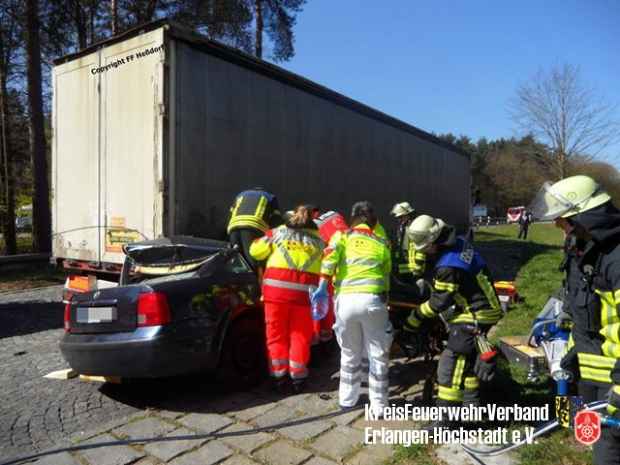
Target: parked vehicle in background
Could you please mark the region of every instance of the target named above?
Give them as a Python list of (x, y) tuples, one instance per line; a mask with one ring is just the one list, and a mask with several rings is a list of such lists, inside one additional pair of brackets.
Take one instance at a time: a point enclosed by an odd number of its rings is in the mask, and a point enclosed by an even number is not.
[(472, 207), (472, 216), (475, 218), (483, 217), (487, 217), (488, 215), (488, 210), (486, 205), (481, 204), (477, 204)]
[(31, 216), (20, 216), (15, 219), (15, 224), (17, 232), (32, 232), (32, 227), (33, 225)]
[[(98, 289), (100, 276), (117, 282), (124, 258), (122, 247), (127, 243), (181, 235), (224, 239), (230, 206), (237, 192), (261, 185), (278, 195), (283, 207), (311, 202), (346, 213), (354, 202), (364, 198), (372, 201), (381, 217), (389, 220), (389, 208), (400, 199), (414, 199), (416, 208), (465, 229), (469, 222), (471, 173), (469, 155), (429, 133), (276, 66), (203, 37), (165, 20), (137, 27), (54, 62), (52, 120), (53, 127), (52, 160), (53, 260), (70, 274), (70, 284), (82, 290)], [(298, 172), (310, 173), (307, 177), (296, 176)], [(415, 173), (417, 181), (411, 183), (411, 173)]]
[(524, 213), (526, 208), (525, 206), (517, 206), (519, 207), (514, 207), (508, 208), (507, 213), (506, 220), (507, 218), (507, 223), (514, 223), (518, 222), (520, 217), (521, 217), (522, 213)]
[(254, 384), (266, 373), (265, 338), (264, 320), (257, 277), (239, 253), (224, 242), (186, 237), (174, 237), (125, 245), (126, 257), (118, 286), (74, 294), (66, 304), (64, 318), (65, 333), (60, 343), (60, 349), (69, 366), (81, 374), (130, 378), (149, 378), (178, 375), (204, 371), (217, 371), (220, 379), (227, 377), (243, 384)]

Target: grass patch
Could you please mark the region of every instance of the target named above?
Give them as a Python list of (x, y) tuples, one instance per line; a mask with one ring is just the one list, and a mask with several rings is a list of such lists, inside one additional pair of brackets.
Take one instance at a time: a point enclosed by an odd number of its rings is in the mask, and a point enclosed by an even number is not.
[(437, 458), (434, 452), (435, 445), (429, 444), (414, 444), (408, 447), (401, 445), (395, 447), (395, 451), (393, 457), (384, 464), (387, 465), (412, 464), (419, 465), (438, 465), (444, 463)]
[(17, 269), (2, 270), (2, 279), (0, 282), (0, 292), (14, 291), (61, 284), (65, 282), (65, 276), (63, 272), (49, 265), (40, 265), (35, 265), (21, 266)]
[(512, 306), (507, 315), (501, 320), (493, 334), (494, 338), (510, 335), (525, 335), (529, 332), (532, 321), (542, 309), (549, 296), (559, 289), (562, 283), (563, 275), (558, 269), (563, 257), (562, 245), (563, 241), (562, 232), (551, 224), (535, 224), (530, 227), (528, 241), (522, 241), (515, 238), (519, 228), (515, 225), (505, 225), (494, 227), (483, 228), (475, 234), (476, 242), (487, 243), (494, 240), (493, 248), (497, 248), (497, 253), (501, 255), (503, 248), (519, 255), (516, 260), (518, 268), (516, 275), (516, 286), (522, 301)]
[(521, 448), (517, 450), (517, 456), (522, 464), (551, 465), (584, 465), (592, 463), (592, 453), (588, 448), (577, 443), (574, 439), (572, 430), (562, 429), (551, 434), (539, 439), (533, 444)]
[[(561, 231), (550, 224), (535, 224), (530, 227), (528, 241), (519, 241), (516, 237), (518, 233), (518, 226), (512, 225), (484, 228), (476, 232), (475, 239), (483, 246), (492, 241), (500, 256), (503, 248), (515, 250), (516, 246), (520, 249), (519, 268), (516, 274), (516, 285), (522, 301), (513, 305), (508, 313), (497, 326), (493, 336), (495, 342), (500, 337), (510, 335), (526, 335), (529, 331), (533, 320), (542, 309), (549, 296), (562, 285), (563, 274), (557, 269), (563, 258), (562, 244), (564, 239)], [(503, 405), (510, 405), (514, 403), (530, 406), (542, 405), (553, 401), (554, 383), (548, 376), (537, 383), (527, 381), (527, 370), (519, 366), (510, 364), (505, 360), (500, 360), (496, 377), (485, 394), (485, 399)], [(554, 465), (585, 465), (593, 463), (591, 451), (574, 440), (572, 430), (561, 429), (538, 439), (537, 443), (517, 449), (516, 457), (521, 464)], [(525, 426), (514, 423), (509, 428)]]

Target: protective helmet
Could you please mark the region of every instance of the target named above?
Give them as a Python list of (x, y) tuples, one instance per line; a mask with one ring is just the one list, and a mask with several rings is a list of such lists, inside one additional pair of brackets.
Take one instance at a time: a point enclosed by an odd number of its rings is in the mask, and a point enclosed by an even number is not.
[(420, 215), (411, 223), (407, 229), (407, 234), (410, 240), (413, 244), (416, 250), (421, 250), (431, 245), (437, 240), (445, 226), (445, 222), (438, 218), (436, 219), (427, 215)]
[(394, 205), (391, 211), (391, 215), (397, 218), (416, 212), (415, 211), (408, 202), (401, 202)]
[(559, 181), (553, 184), (549, 182), (544, 183), (542, 187), (530, 205), (529, 209), (534, 217), (540, 220), (554, 220), (560, 217), (566, 218), (591, 209), (608, 202), (611, 198), (592, 178), (584, 175), (576, 175)]

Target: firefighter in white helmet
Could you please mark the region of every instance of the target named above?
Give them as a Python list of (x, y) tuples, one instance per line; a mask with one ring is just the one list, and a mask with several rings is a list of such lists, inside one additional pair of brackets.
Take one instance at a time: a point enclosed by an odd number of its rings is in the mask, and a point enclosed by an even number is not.
[(394, 250), (394, 258), (393, 263), (396, 272), (396, 276), (402, 281), (407, 282), (411, 282), (423, 275), (425, 268), (425, 253), (416, 250), (408, 239), (406, 232), (408, 227), (416, 217), (416, 212), (409, 202), (399, 202), (392, 207), (391, 214), (397, 221), (398, 225), (397, 229), (396, 244)]
[[(578, 175), (563, 179), (553, 184), (545, 183), (529, 207), (534, 218), (541, 220), (552, 220), (570, 236), (574, 236), (578, 245), (569, 257), (566, 283), (567, 289), (565, 307), (572, 318), (571, 337), (569, 341), (569, 350), (562, 361), (562, 367), (573, 372), (578, 379), (578, 392), (586, 403), (605, 399), (609, 401), (608, 414), (620, 419), (620, 211), (613, 204), (610, 197), (595, 180), (587, 176)], [(593, 446), (593, 464), (598, 465), (620, 465), (620, 433), (610, 428), (603, 428), (601, 437)]]
[(441, 312), (449, 325), (449, 335), (447, 347), (441, 355), (438, 368), (438, 405), (479, 404), (479, 380), (487, 381), (493, 377), (495, 361), (479, 356), (479, 344), (481, 339), (503, 315), (499, 301), (492, 283), (492, 278), (484, 260), (464, 237), (456, 235), (455, 229), (441, 220), (422, 214), (412, 222), (408, 229), (408, 236), (415, 249), (426, 253), (429, 266), (432, 262), (432, 288), (429, 299), (412, 311), (403, 328), (402, 342), (406, 349), (417, 349), (424, 320), (437, 317)]

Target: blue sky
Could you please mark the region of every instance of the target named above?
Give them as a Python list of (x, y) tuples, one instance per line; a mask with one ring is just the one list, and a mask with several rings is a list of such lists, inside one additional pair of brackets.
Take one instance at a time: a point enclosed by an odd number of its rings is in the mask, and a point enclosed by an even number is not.
[[(455, 1), (387, 0), (382, 2), (357, 0), (309, 0), (296, 25), (296, 57), (281, 66), (382, 111), (428, 131), (464, 134), (476, 139), (482, 136), (494, 138), (518, 135), (508, 115), (507, 106), (519, 83), (525, 82), (541, 68), (557, 63), (568, 63), (580, 66), (584, 80), (613, 102), (620, 103), (620, 2), (611, 0), (573, 1), (537, 1), (525, 0), (506, 2), (478, 1)], [(603, 156), (620, 168), (620, 143), (606, 150)], [(620, 107), (616, 113), (620, 121)]]

